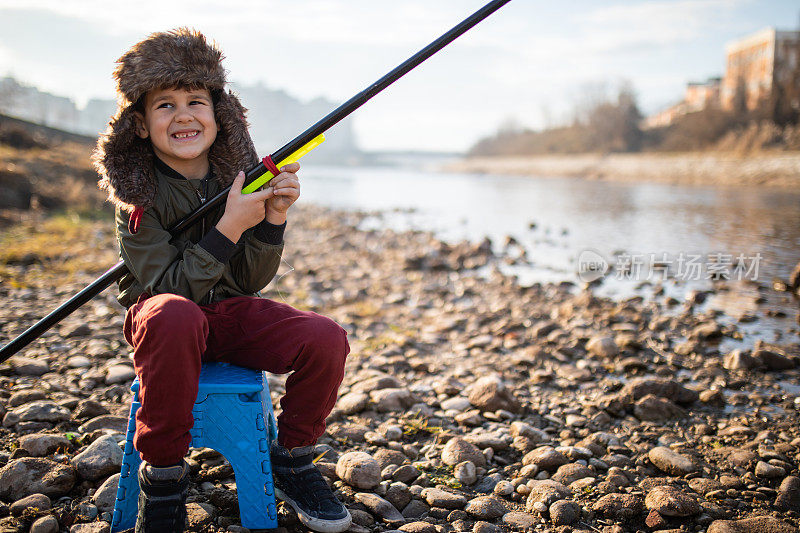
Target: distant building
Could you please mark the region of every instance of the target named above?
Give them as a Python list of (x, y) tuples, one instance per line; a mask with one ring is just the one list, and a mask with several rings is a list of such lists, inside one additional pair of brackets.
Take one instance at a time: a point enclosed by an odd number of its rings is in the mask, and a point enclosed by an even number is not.
[(708, 107), (716, 106), (720, 103), (721, 78), (715, 77), (703, 82), (688, 82), (685, 94), (684, 101), (686, 105), (686, 112), (700, 111)]
[(641, 127), (647, 129), (662, 127), (666, 127), (679, 117), (693, 112), (700, 111), (708, 107), (719, 105), (721, 78), (715, 77), (703, 82), (689, 82), (686, 88), (683, 100), (671, 106), (645, 118), (642, 122)]
[(800, 48), (800, 31), (780, 31), (773, 28), (767, 28), (726, 45), (726, 72), (722, 83), (721, 104), (723, 109), (732, 110), (736, 104), (737, 91), (742, 92), (743, 102), (749, 110), (755, 109), (762, 100), (770, 97), (776, 85), (790, 76), (800, 67), (798, 52)]
[[(710, 78), (704, 82), (691, 82), (687, 84), (684, 98), (681, 102), (648, 117), (642, 121), (642, 128), (651, 128), (667, 126), (680, 116), (717, 106), (725, 110), (731, 111), (738, 105), (744, 106), (749, 110), (753, 110), (764, 100), (772, 97), (777, 85), (795, 75), (800, 67), (800, 31), (783, 31), (772, 28), (767, 28), (727, 44), (726, 49), (726, 69), (723, 78)], [(737, 104), (738, 97), (741, 103)]]

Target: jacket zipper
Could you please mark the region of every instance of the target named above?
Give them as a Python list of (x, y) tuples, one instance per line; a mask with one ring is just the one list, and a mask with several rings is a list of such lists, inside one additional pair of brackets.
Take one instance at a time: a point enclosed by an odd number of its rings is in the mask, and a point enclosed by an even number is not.
[[(205, 202), (207, 194), (208, 182), (206, 177), (202, 181), (202, 195), (196, 188), (195, 190), (201, 202), (201, 204)], [(214, 288), (212, 287), (209, 292), (204, 299), (206, 304), (212, 303), (213, 299), (214, 292)], [(201, 239), (205, 232), (205, 216), (201, 221)]]

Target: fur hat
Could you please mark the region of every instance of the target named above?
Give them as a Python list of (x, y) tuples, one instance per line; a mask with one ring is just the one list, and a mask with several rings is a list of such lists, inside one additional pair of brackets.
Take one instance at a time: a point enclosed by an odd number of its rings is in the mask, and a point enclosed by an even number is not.
[(100, 136), (92, 157), (94, 165), (101, 177), (98, 185), (109, 193), (109, 199), (118, 207), (129, 212), (137, 208), (145, 209), (153, 205), (157, 188), (153, 167), (153, 152), (150, 139), (141, 139), (136, 133), (135, 107), (137, 102), (148, 91), (161, 88), (179, 87), (208, 89), (214, 98), (214, 111), (218, 127), (217, 136), (209, 151), (209, 161), (216, 180), (223, 186), (230, 185), (238, 172), (252, 167), (257, 161), (257, 155), (248, 131), (244, 108), (235, 95), (224, 90), (226, 81), (221, 52), (214, 44), (209, 44), (201, 33), (184, 28), (167, 32), (155, 33), (135, 45), (119, 59), (113, 75), (117, 83), (118, 108), (105, 133)]

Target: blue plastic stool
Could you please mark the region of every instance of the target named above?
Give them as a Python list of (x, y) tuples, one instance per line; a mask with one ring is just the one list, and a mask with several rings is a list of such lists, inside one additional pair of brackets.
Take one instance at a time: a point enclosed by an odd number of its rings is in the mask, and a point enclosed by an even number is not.
[[(225, 363), (204, 363), (201, 370), (197, 400), (193, 408), (194, 425), (191, 431), (191, 447), (210, 447), (223, 454), (233, 467), (237, 489), (241, 524), (248, 529), (272, 529), (277, 527), (277, 514), (268, 445), (278, 437), (267, 380), (265, 373)], [(134, 448), (135, 415), (140, 405), (138, 396), (139, 382), (137, 377), (131, 388), (135, 392), (130, 413), (120, 480), (110, 531), (117, 532), (134, 527), (138, 508), (139, 488), (137, 474), (141, 461), (139, 454)]]

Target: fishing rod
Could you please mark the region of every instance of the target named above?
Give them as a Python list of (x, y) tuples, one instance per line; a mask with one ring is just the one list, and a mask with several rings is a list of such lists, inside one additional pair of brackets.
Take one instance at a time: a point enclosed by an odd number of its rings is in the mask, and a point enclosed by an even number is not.
[[(511, 0), (492, 0), (468, 17), (366, 88), (335, 109), (278, 150), (266, 157), (258, 164), (245, 172), (245, 184), (243, 191), (248, 192), (269, 181), (276, 169), (274, 162), (283, 162), (314, 143), (316, 138), (345, 118), (393, 83), (509, 2)], [(0, 363), (5, 361), (70, 314), (124, 276), (129, 271), (122, 260), (85, 288), (0, 349)], [(173, 235), (177, 235), (198, 221), (225, 201), (231, 188), (229, 186), (168, 228)]]

